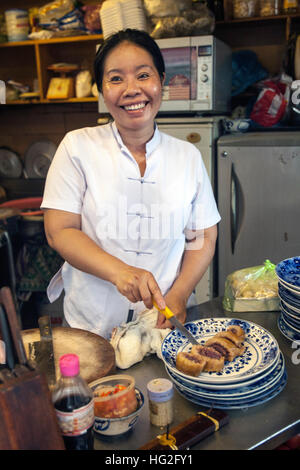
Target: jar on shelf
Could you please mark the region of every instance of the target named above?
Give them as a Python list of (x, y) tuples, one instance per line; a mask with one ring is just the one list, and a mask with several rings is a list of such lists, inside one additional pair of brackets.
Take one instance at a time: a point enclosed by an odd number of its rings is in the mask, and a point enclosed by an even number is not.
[(245, 18), (252, 17), (256, 16), (257, 12), (257, 1), (255, 0), (233, 0), (233, 17), (237, 19), (240, 18)]
[(280, 14), (280, 4), (279, 0), (260, 0), (259, 11), (259, 16), (263, 17), (270, 16), (275, 16)]
[(283, 0), (283, 12), (286, 14), (296, 13), (298, 9), (298, 0)]

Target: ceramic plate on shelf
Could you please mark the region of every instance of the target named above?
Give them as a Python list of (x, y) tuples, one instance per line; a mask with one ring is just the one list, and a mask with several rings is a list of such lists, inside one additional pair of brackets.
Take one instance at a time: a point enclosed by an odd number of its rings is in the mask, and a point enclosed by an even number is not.
[[(221, 331), (225, 331), (230, 325), (237, 324), (243, 328), (246, 334), (244, 343), (245, 349), (244, 353), (240, 356), (235, 358), (234, 361), (226, 362), (224, 368), (219, 372), (203, 372), (195, 379), (202, 383), (212, 383), (217, 384), (239, 382), (253, 377), (270, 368), (278, 358), (279, 354), (279, 347), (277, 341), (269, 332), (259, 325), (244, 320), (224, 318), (208, 318), (194, 321), (185, 324), (186, 327), (199, 342), (199, 344), (203, 344), (217, 333)], [(179, 352), (184, 351), (188, 352), (191, 346), (187, 339), (177, 330), (172, 330), (165, 338), (162, 344), (162, 358), (166, 366), (177, 375), (180, 375), (188, 379), (191, 377), (176, 369), (176, 357)]]
[(290, 258), (283, 260), (279, 263), (277, 265), (275, 269), (277, 275), (279, 279), (283, 281), (291, 287), (296, 289), (300, 291), (300, 256), (295, 256), (297, 257)]
[(13, 151), (6, 147), (0, 147), (0, 176), (6, 178), (17, 178), (21, 177), (23, 170), (23, 166), (21, 160), (17, 154)]
[(45, 178), (57, 148), (57, 145), (50, 141), (46, 140), (40, 140), (42, 141), (37, 141), (31, 144), (26, 151), (24, 156), (25, 162), (25, 170), (28, 178)]

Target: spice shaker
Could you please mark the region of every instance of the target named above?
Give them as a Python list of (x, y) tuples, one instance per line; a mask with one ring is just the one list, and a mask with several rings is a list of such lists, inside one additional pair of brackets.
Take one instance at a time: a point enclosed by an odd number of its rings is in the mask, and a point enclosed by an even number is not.
[(149, 401), (149, 406), (150, 420), (153, 425), (161, 427), (167, 426), (168, 424), (172, 423), (173, 419), (173, 385), (171, 381), (167, 379), (162, 378), (158, 378), (150, 381), (147, 385), (147, 389)]

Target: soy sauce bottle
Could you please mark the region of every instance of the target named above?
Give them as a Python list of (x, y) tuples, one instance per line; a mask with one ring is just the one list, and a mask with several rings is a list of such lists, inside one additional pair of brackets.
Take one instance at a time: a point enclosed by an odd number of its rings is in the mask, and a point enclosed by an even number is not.
[(67, 450), (93, 450), (94, 403), (92, 390), (87, 385), (80, 375), (79, 357), (74, 354), (66, 354), (60, 357), (59, 364), (61, 377), (53, 391), (52, 395), (52, 399), (63, 438)]

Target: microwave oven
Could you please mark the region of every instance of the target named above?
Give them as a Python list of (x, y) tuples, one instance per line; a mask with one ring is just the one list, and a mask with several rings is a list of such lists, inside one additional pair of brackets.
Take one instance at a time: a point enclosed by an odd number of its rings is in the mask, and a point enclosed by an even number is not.
[[(232, 54), (230, 47), (212, 35), (161, 39), (156, 41), (160, 48), (165, 62), (166, 77), (164, 85), (162, 102), (159, 113), (175, 113), (220, 114), (230, 112), (230, 104), (232, 80), (232, 64), (231, 60)], [(100, 93), (99, 98), (99, 113), (107, 113), (107, 109)]]

